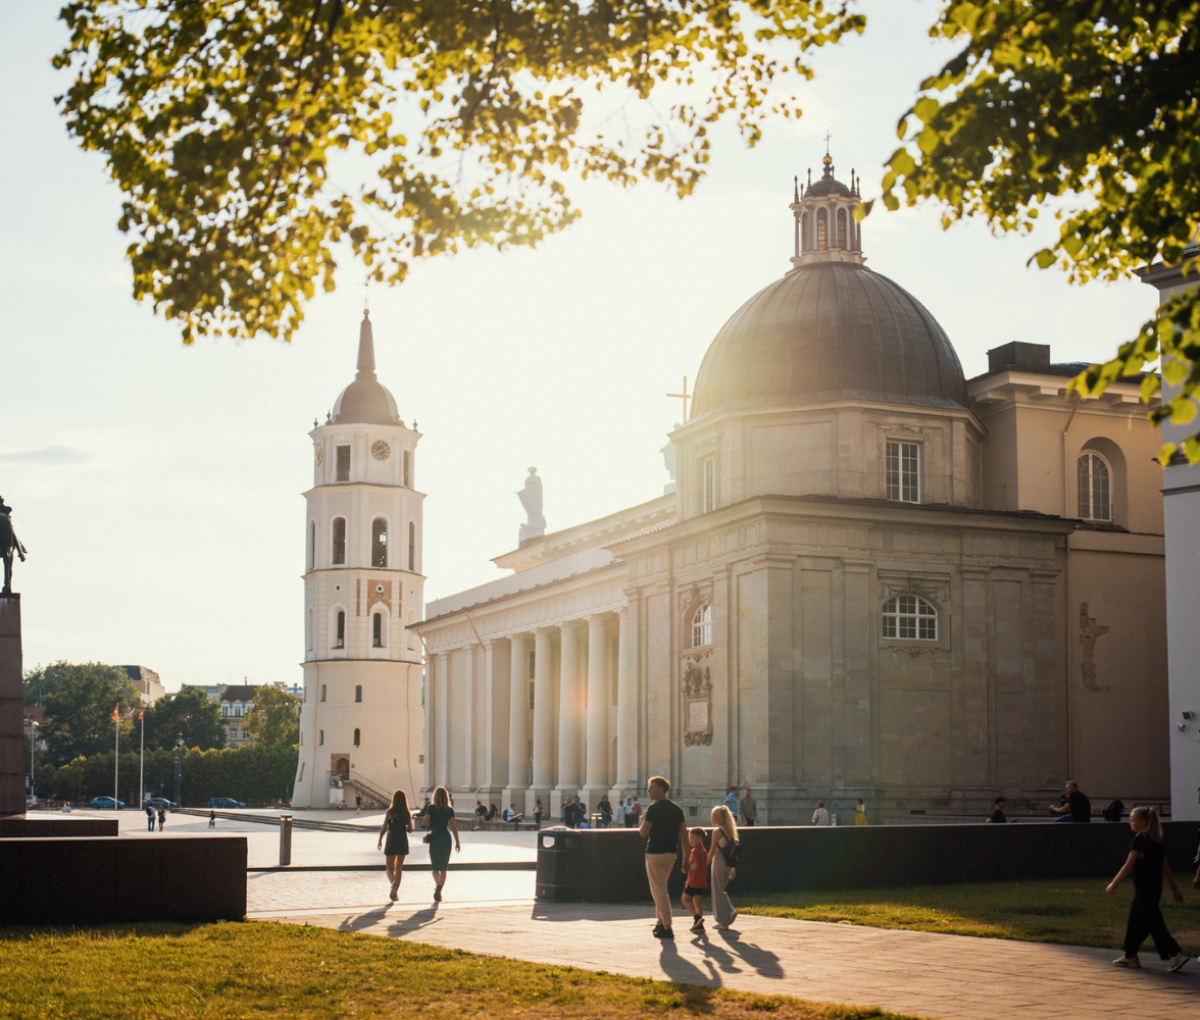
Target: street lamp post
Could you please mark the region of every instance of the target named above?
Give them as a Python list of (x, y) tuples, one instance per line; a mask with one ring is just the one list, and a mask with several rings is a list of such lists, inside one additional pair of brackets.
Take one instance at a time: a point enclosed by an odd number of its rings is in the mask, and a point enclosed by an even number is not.
[(30, 793), (32, 802), (36, 802), (36, 777), (35, 768), (36, 746), (36, 730), (39, 724), (36, 722), (31, 722), (31, 759), (30, 782)]

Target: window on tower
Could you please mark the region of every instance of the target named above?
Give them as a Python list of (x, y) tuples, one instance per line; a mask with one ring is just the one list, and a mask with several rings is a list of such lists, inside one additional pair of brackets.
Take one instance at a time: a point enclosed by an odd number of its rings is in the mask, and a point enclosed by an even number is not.
[(361, 703), (363, 699), (362, 694), (362, 685), (356, 685), (355, 692), (355, 703)]
[(340, 517), (333, 520), (333, 538), (332, 559), (333, 565), (344, 565), (346, 561), (346, 520)]
[(920, 502), (920, 443), (888, 442), (886, 446), (886, 497), (890, 500), (913, 502)]
[(345, 648), (345, 619), (346, 615), (344, 611), (338, 611), (337, 616), (335, 648)]
[(336, 457), (337, 481), (341, 482), (350, 480), (351, 447), (347, 445), (336, 447)]
[(353, 742), (355, 747), (359, 747), (361, 740), (360, 728), (354, 728)]
[(402, 457), (402, 486), (411, 488), (412, 483), (411, 478), (411, 452), (404, 449)]
[(383, 617), (381, 613), (377, 612), (373, 614), (373, 647), (379, 648), (383, 646)]
[(372, 524), (372, 555), (371, 559), (372, 567), (387, 568), (387, 522), (381, 518), (376, 518)]
[(816, 248), (819, 250), (825, 250), (828, 246), (828, 217), (826, 209), (819, 209), (817, 213), (817, 218), (816, 222), (817, 228)]
[(319, 746), (323, 746), (324, 742), (324, 737), (323, 730), (319, 730)]
[(843, 249), (847, 249), (847, 217), (845, 208), (837, 210), (837, 247)]
[(810, 248), (809, 233), (809, 218), (808, 213), (804, 213), (802, 217), (801, 226), (801, 241), (802, 251), (806, 251)]
[(316, 538), (315, 534), (316, 526), (315, 521), (310, 521), (309, 547), (308, 566), (310, 570), (315, 569), (315, 546)]
[(415, 547), (416, 541), (415, 522), (410, 521), (408, 525), (408, 570), (415, 572), (416, 568), (415, 561)]
[(717, 483), (716, 470), (716, 460), (713, 456), (705, 459), (702, 464), (703, 483), (702, 498), (702, 512), (707, 513), (716, 509), (717, 505), (716, 487)]

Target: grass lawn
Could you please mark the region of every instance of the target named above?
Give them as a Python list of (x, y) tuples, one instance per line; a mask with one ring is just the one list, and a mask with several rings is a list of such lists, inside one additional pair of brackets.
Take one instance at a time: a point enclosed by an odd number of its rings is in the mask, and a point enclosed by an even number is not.
[[(742, 898), (730, 892), (739, 910), (749, 913), (808, 920), (1086, 946), (1120, 948), (1133, 891), (1131, 883), (1125, 882), (1111, 898), (1104, 891), (1109, 879), (1081, 879), (945, 885), (763, 894)], [(1186, 953), (1200, 955), (1200, 892), (1191, 889), (1189, 874), (1180, 882), (1187, 902), (1177, 906), (1166, 888), (1162, 908), (1169, 929)], [(1152, 942), (1146, 941), (1142, 952), (1153, 952)]]
[(369, 935), (274, 923), (250, 922), (218, 925), (150, 924), (56, 928), (0, 928), (0, 1018), (114, 1018), (255, 1018), (273, 1015), (285, 1018), (399, 1017), (610, 1018), (703, 1015), (717, 1020), (770, 1017), (820, 1020), (903, 1017), (880, 1011), (654, 981), (483, 956)]

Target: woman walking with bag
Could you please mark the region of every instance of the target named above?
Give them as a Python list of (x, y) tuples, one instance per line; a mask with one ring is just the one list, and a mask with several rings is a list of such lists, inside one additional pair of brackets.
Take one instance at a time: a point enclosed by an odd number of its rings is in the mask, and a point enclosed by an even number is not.
[(445, 787), (439, 786), (434, 792), (432, 806), (428, 813), (428, 825), (430, 832), (426, 838), (430, 845), (431, 870), (436, 884), (434, 901), (442, 901), (442, 889), (446, 881), (453, 833), (453, 844), (455, 852), (461, 852), (461, 848), (456, 820), (448, 792)]
[[(412, 831), (412, 820), (405, 792), (401, 790), (396, 790), (391, 805), (385, 815), (380, 831), (377, 849), (383, 849), (386, 856), (386, 873), (391, 885), (389, 898), (394, 902), (398, 899), (398, 889), (401, 882), (403, 863), (409, 851), (408, 842), (408, 833)], [(386, 847), (382, 846), (386, 835)]]
[(1183, 896), (1166, 859), (1161, 824), (1156, 809), (1152, 807), (1135, 807), (1130, 816), (1130, 825), (1135, 834), (1127, 860), (1105, 891), (1111, 896), (1125, 878), (1132, 875), (1135, 892), (1128, 920), (1123, 957), (1113, 961), (1114, 965), (1134, 969), (1141, 967), (1137, 952), (1148, 935), (1152, 937), (1161, 959), (1168, 961), (1168, 971), (1177, 971), (1189, 961), (1167, 929), (1159, 905), (1162, 892), (1162, 879), (1165, 872), (1177, 903), (1183, 903)]
[(733, 925), (739, 912), (733, 907), (726, 892), (727, 885), (736, 875), (736, 865), (740, 855), (737, 826), (732, 814), (726, 806), (720, 805), (712, 808), (711, 817), (713, 831), (707, 856), (711, 871), (710, 893), (716, 930), (726, 930)]

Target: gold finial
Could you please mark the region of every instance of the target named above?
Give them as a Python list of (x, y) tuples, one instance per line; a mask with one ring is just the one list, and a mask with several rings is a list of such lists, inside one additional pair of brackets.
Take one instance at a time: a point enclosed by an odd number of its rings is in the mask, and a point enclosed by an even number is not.
[(827, 152), (822, 159), (822, 163), (827, 166), (832, 164), (832, 157)]

